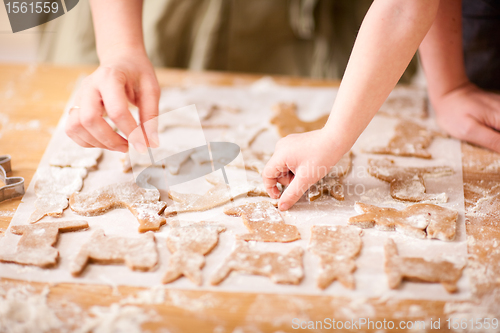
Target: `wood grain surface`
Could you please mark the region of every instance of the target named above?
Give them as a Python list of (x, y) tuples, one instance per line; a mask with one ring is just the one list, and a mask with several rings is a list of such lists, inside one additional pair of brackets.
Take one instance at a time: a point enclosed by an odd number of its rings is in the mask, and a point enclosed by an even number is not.
[[(135, 305), (158, 313), (150, 321), (143, 324), (142, 329), (155, 332), (292, 332), (292, 319), (319, 321), (329, 317), (338, 320), (350, 320), (354, 317), (366, 317), (373, 321), (392, 320), (397, 324), (401, 321), (425, 321), (441, 319), (441, 329), (432, 329), (433, 332), (447, 332), (446, 321), (449, 317), (470, 318), (500, 317), (500, 206), (500, 199), (489, 192), (500, 183), (500, 156), (489, 151), (463, 143), (464, 184), (469, 257), (467, 272), (471, 278), (473, 297), (470, 301), (453, 302), (413, 300), (366, 299), (361, 301), (340, 297), (322, 296), (264, 295), (237, 293), (182, 291), (167, 292), (164, 300), (159, 304)], [(60, 67), (41, 65), (0, 64), (0, 154), (12, 155), (13, 175), (24, 177), (28, 186), (79, 76), (91, 73), (94, 67)], [(59, 318), (75, 329), (80, 325), (79, 319), (93, 306), (109, 306), (144, 289), (138, 288), (67, 284), (49, 285), (48, 304), (54, 308)], [(181, 70), (158, 69), (157, 73), (161, 86), (188, 86), (192, 84), (238, 85), (251, 83), (262, 76), (255, 75), (203, 72), (194, 73)], [(319, 86), (337, 86), (338, 82), (286, 77), (275, 77), (279, 83), (290, 85)], [(6, 229), (20, 201), (17, 199), (0, 203), (0, 231)], [(35, 291), (41, 291), (47, 284), (1, 279), (0, 284), (1, 290), (27, 285)], [(478, 211), (474, 208), (478, 200), (489, 205), (488, 211)], [(71, 312), (65, 304), (77, 304), (83, 312)], [(363, 331), (377, 331), (377, 329), (364, 329)]]

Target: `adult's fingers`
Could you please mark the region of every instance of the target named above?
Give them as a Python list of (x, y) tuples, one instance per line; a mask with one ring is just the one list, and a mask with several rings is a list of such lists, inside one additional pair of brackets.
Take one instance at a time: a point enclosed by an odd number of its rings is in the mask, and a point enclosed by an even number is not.
[(465, 126), (467, 126), (465, 133), (461, 139), (465, 140), (472, 143), (485, 147), (494, 151), (500, 153), (500, 133), (497, 131), (479, 122), (475, 118), (470, 118), (469, 123)]
[(147, 137), (149, 145), (152, 147), (158, 147), (159, 144), (158, 129), (159, 102), (161, 91), (157, 80), (154, 74), (151, 76), (147, 76), (141, 79), (139, 92), (137, 98), (137, 104), (139, 111), (140, 120), (143, 125), (145, 133)]
[(108, 149), (124, 152), (128, 151), (128, 145), (126, 140), (114, 131), (102, 117), (104, 110), (99, 91), (93, 86), (87, 86), (82, 92), (80, 109), (78, 110), (79, 120), (84, 129), (93, 137)]
[(107, 148), (89, 134), (81, 124), (79, 120), (79, 117), (77, 113), (78, 109), (74, 109), (69, 115), (66, 124), (66, 134), (78, 144), (83, 147), (90, 147)]
[(124, 134), (127, 138), (131, 132), (137, 127), (137, 123), (130, 113), (128, 106), (128, 99), (126, 91), (126, 77), (115, 74), (116, 75), (103, 82), (100, 86), (100, 95), (101, 95), (105, 110), (109, 117)]

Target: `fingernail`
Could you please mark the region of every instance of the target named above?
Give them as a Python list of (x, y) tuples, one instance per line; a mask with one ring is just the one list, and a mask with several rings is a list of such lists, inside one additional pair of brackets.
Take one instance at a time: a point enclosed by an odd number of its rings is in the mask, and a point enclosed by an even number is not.
[(280, 204), (279, 207), (279, 209), (282, 211), (288, 210), (289, 208), (288, 204), (282, 203), (284, 204)]
[(139, 142), (137, 142), (133, 144), (135, 149), (140, 153), (145, 153), (147, 151), (147, 147), (143, 144)]

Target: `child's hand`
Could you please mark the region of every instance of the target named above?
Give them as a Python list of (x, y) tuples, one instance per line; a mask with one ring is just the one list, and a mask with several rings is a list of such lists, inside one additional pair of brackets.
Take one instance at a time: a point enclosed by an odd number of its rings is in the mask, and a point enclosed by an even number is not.
[(278, 198), (280, 193), (276, 185), (279, 183), (287, 187), (283, 193), (279, 202), (279, 210), (287, 210), (298, 201), (308, 188), (326, 175), (334, 165), (338, 162), (345, 152), (336, 140), (323, 129), (315, 131), (299, 134), (293, 134), (283, 138), (277, 143), (275, 152), (263, 171), (263, 178), (264, 184), (269, 195), (274, 199)]
[[(128, 151), (128, 141), (130, 133), (138, 126), (136, 122), (129, 111), (128, 101), (139, 108), (140, 120), (143, 123), (158, 116), (158, 106), (160, 94), (160, 88), (152, 65), (144, 51), (127, 50), (122, 52), (115, 49), (113, 55), (103, 61), (98, 69), (84, 80), (80, 93), (76, 100), (77, 108), (73, 108), (70, 112), (66, 127), (66, 132), (75, 142), (84, 147), (97, 147), (124, 152)], [(125, 135), (126, 139), (116, 133), (102, 117), (105, 112), (116, 125)], [(152, 146), (156, 145), (158, 140), (156, 129), (152, 126), (147, 130), (148, 137), (152, 142)], [(138, 151), (144, 151), (146, 147), (143, 138), (138, 138), (131, 141)], [(139, 130), (133, 133), (141, 133)]]
[(438, 124), (451, 135), (458, 138), (490, 149), (500, 153), (500, 111), (500, 95), (484, 91), (470, 83), (457, 88), (441, 97), (433, 99), (433, 104), (436, 110)]

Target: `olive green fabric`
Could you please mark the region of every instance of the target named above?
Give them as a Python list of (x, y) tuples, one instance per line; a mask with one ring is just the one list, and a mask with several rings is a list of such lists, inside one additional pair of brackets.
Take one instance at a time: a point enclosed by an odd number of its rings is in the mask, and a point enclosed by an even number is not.
[[(196, 70), (215, 70), (338, 79), (342, 77), (361, 22), (372, 1), (368, 0), (161, 0), (144, 0), (143, 25), (147, 52), (155, 66), (185, 68)], [(97, 63), (89, 2), (82, 0), (74, 9), (62, 17), (45, 25), (41, 40), (40, 60), (66, 64)], [(413, 60), (401, 81), (408, 81), (417, 68)]]

